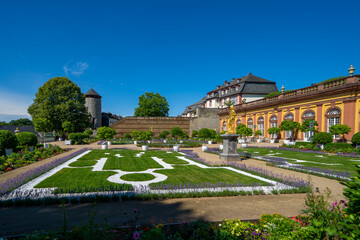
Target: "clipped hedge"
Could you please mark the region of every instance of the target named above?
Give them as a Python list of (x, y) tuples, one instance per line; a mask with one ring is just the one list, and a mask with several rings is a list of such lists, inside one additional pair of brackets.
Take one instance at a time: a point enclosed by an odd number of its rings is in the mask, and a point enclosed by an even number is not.
[(20, 146), (28, 146), (26, 147), (32, 146), (36, 146), (38, 142), (38, 140), (35, 134), (31, 132), (22, 132), (18, 134), (17, 133), (16, 137)]
[(359, 132), (355, 134), (354, 134), (351, 140), (352, 144), (355, 146), (360, 145), (360, 132)]
[(323, 144), (332, 143), (333, 141), (333, 137), (330, 133), (324, 132), (320, 132), (318, 133), (317, 133), (313, 136), (312, 143), (319, 144)]
[(88, 138), (88, 135), (84, 133), (72, 133), (70, 134), (69, 135), (69, 139), (73, 141), (74, 142), (79, 142), (84, 141), (82, 140)]
[(11, 131), (5, 130), (0, 130), (0, 151), (2, 151), (5, 149), (12, 149), (16, 147), (18, 143), (16, 136)]

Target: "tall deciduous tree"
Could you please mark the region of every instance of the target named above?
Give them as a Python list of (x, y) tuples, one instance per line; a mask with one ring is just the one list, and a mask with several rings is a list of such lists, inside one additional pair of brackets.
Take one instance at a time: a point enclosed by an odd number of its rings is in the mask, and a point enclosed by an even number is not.
[(85, 106), (85, 97), (78, 86), (69, 79), (65, 77), (56, 77), (47, 81), (44, 85), (39, 88), (33, 103), (28, 109), (28, 113), (31, 115), (33, 120), (40, 118), (44, 118), (49, 120), (53, 126), (53, 130), (60, 132), (62, 129), (62, 123), (68, 121), (72, 123), (76, 132), (83, 132), (88, 127), (90, 127), (90, 116)]
[(135, 111), (134, 115), (140, 117), (161, 117), (168, 116), (169, 106), (169, 105), (165, 97), (161, 96), (159, 93), (147, 92), (145, 94), (140, 96), (138, 105), (139, 105), (135, 110)]

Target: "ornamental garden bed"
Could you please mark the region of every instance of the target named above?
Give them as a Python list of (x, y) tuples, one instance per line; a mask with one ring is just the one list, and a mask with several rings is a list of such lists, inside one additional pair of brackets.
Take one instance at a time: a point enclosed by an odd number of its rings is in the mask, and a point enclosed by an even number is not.
[(17, 152), (12, 153), (9, 155), (5, 157), (6, 156), (0, 156), (0, 174), (2, 174), (8, 171), (28, 165), (48, 158), (55, 156), (64, 152), (68, 150), (64, 149), (63, 149), (58, 146), (54, 146), (50, 145), (46, 149), (42, 147), (36, 147), (34, 151), (31, 152), (26, 150), (21, 150)]
[(162, 141), (153, 141), (150, 143), (139, 143), (138, 147), (139, 146), (143, 145), (147, 145), (150, 147), (167, 148), (175, 146), (179, 146), (182, 148), (187, 148), (200, 147), (205, 143), (201, 141), (185, 140), (179, 141), (181, 140), (166, 140), (166, 144)]
[[(35, 204), (36, 199), (52, 198), (46, 202), (58, 203), (65, 198), (67, 202), (92, 201), (115, 201), (127, 199), (152, 199), (159, 198), (239, 195), (270, 194), (305, 192), (309, 191), (309, 182), (281, 175), (271, 174), (266, 169), (248, 167), (243, 163), (231, 162), (226, 166), (211, 166), (190, 151), (183, 153), (160, 151), (148, 151), (144, 152), (133, 150), (121, 149), (123, 150), (94, 150), (85, 152), (55, 168), (39, 177), (25, 184), (19, 188), (2, 196), (2, 200), (14, 202), (14, 199), (28, 199), (28, 204)], [(11, 204), (7, 201), (5, 205)]]

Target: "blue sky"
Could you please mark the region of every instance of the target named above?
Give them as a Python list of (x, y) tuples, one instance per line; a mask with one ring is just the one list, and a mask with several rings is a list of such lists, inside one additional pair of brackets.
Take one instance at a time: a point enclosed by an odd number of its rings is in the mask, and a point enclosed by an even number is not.
[(170, 116), (180, 115), (187, 106), (199, 100), (218, 85), (228, 80), (246, 75), (250, 72), (255, 75), (276, 82), (279, 88), (284, 84), (286, 89), (297, 89), (332, 77), (347, 75), (347, 70), (352, 63), (356, 69), (355, 74), (360, 72), (360, 22), (358, 12), (360, 1), (337, 1), (333, 0), (321, 1), (225, 1), (186, 1), (135, 1), (13, 1), (0, 2), (0, 121), (7, 121), (27, 115), (27, 108), (32, 102), (39, 87), (49, 79), (56, 76), (66, 76), (78, 85), (84, 93), (92, 86), (102, 97), (102, 111), (128, 116), (132, 116), (138, 103), (138, 97), (146, 92), (157, 92), (166, 97), (170, 105)]

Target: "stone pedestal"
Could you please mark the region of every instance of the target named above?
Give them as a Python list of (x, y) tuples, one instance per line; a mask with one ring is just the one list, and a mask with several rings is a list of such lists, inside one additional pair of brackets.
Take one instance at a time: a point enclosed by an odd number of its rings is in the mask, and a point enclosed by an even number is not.
[(237, 152), (237, 138), (240, 136), (237, 134), (224, 134), (220, 136), (223, 137), (223, 153), (220, 154), (220, 159), (228, 161), (235, 160), (241, 160), (241, 158), (239, 154)]

